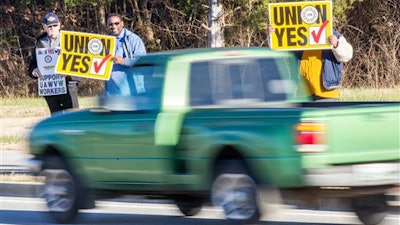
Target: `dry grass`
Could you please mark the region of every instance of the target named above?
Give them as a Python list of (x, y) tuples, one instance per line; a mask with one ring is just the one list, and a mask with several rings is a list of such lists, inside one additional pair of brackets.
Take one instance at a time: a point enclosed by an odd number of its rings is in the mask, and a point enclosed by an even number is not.
[[(9, 150), (22, 150), (26, 151), (28, 148), (26, 139), (31, 129), (37, 122), (50, 116), (48, 108), (44, 98), (4, 98), (0, 100), (0, 150), (4, 149)], [(96, 105), (96, 101), (95, 97), (79, 98), (81, 108), (88, 108)]]
[(33, 183), (44, 182), (44, 177), (27, 175), (28, 174), (17, 174), (12, 173), (8, 174), (0, 174), (0, 182), (31, 182)]
[[(0, 100), (0, 150), (13, 150), (28, 151), (27, 138), (31, 128), (38, 122), (43, 119), (50, 116), (49, 110), (45, 101), (43, 98), (18, 98), (12, 99), (8, 98), (4, 98)], [(26, 174), (17, 174), (11, 173), (9, 174), (0, 174), (0, 182), (43, 182), (45, 177), (37, 177)], [(88, 108), (96, 105), (94, 96), (90, 98), (80, 98), (81, 108)]]
[(342, 101), (400, 101), (400, 87), (395, 88), (373, 89), (364, 89), (360, 88), (348, 89), (342, 89), (340, 90), (341, 98)]
[(29, 112), (20, 109), (20, 107), (14, 106), (2, 106), (0, 110), (1, 117), (0, 118), (1, 123), (0, 136), (0, 149), (7, 149), (12, 150), (16, 149), (20, 150), (23, 149), (27, 149), (26, 138), (30, 130), (34, 124), (48, 116), (48, 112), (44, 112), (48, 109), (44, 108), (38, 108)]

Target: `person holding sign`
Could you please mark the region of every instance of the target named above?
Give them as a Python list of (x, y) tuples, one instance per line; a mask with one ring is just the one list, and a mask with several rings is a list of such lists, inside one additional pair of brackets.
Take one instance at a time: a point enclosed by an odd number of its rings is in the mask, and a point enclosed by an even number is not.
[(114, 64), (112, 70), (111, 75), (109, 80), (105, 82), (105, 95), (130, 95), (131, 93), (128, 82), (129, 82), (129, 78), (126, 73), (129, 67), (131, 67), (136, 61), (139, 56), (146, 54), (145, 46), (141, 38), (136, 34), (129, 30), (124, 27), (124, 22), (119, 14), (110, 14), (107, 20), (108, 26), (110, 30), (111, 35), (116, 36), (116, 47), (115, 54), (112, 58)]
[(315, 101), (336, 101), (340, 98), (338, 88), (341, 81), (343, 62), (348, 62), (353, 56), (353, 48), (341, 34), (332, 28), (332, 23), (333, 19), (332, 12), (332, 1), (302, 1), (300, 2), (289, 2), (269, 3), (269, 17), (270, 25), (268, 31), (270, 48), (276, 50), (284, 50), (293, 51), (299, 60), (299, 70), (307, 84), (311, 97)]
[[(313, 101), (338, 101), (339, 97), (339, 93), (338, 88), (341, 81), (342, 74), (343, 62), (347, 62), (351, 60), (353, 56), (353, 46), (338, 32), (334, 30), (334, 34), (328, 37), (328, 41), (332, 45), (332, 49), (314, 49), (310, 50), (294, 51), (299, 61), (299, 69), (301, 74), (306, 82)], [(269, 35), (276, 31), (270, 24), (269, 29)]]
[[(39, 80), (39, 95), (44, 96), (52, 115), (57, 112), (61, 112), (68, 109), (79, 108), (77, 87), (79, 80), (77, 77), (59, 75), (54, 73), (54, 69), (55, 65), (49, 66), (38, 65), (39, 56), (45, 55), (43, 62), (52, 61), (52, 56), (54, 56), (55, 51), (59, 51), (60, 39), (60, 29), (61, 25), (58, 16), (51, 11), (44, 16), (42, 25), (45, 32), (37, 38), (35, 45), (36, 48), (29, 66), (28, 72), (30, 77)], [(53, 68), (51, 74), (44, 70), (49, 67)], [(38, 69), (42, 67), (42, 70)]]

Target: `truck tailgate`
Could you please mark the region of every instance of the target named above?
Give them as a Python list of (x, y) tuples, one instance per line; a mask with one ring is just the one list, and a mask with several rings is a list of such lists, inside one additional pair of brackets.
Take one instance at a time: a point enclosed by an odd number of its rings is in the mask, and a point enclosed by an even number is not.
[(391, 161), (400, 159), (400, 105), (395, 105), (381, 106), (377, 107), (371, 106), (361, 106), (310, 111), (306, 111), (303, 115), (303, 121), (318, 121), (325, 125), (325, 130), (324, 141), (326, 145), (326, 150), (319, 153), (306, 154), (304, 158), (304, 166), (309, 167), (323, 167), (327, 166), (370, 162)]
[(365, 106), (342, 108), (337, 108), (322, 110), (312, 110), (304, 112), (302, 121), (323, 124), (324, 128), (323, 140), (324, 146), (323, 151), (314, 152), (310, 151), (303, 152), (302, 163), (307, 175), (305, 179), (308, 184), (319, 186), (346, 186), (383, 185), (400, 183), (399, 170), (400, 172), (400, 109), (399, 105), (394, 105), (382, 106), (377, 107), (371, 106)]

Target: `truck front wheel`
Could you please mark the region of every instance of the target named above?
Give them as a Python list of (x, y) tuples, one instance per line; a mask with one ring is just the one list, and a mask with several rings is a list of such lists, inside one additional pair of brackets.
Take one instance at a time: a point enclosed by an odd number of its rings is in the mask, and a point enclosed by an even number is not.
[(226, 160), (218, 164), (216, 176), (213, 183), (211, 191), (211, 198), (213, 205), (220, 206), (223, 208), (225, 215), (227, 219), (239, 224), (246, 224), (258, 221), (260, 217), (260, 213), (258, 203), (258, 196), (257, 187), (253, 179), (249, 174), (241, 161), (233, 160)]
[(387, 213), (388, 209), (388, 205), (386, 201), (385, 195), (381, 194), (381, 195), (366, 196), (356, 197), (352, 199), (352, 205), (355, 212), (358, 217), (363, 224), (368, 225), (375, 225), (381, 223), (384, 219)]
[(56, 222), (61, 223), (69, 223), (73, 221), (76, 216), (78, 212), (78, 198), (80, 190), (77, 185), (76, 181), (70, 173), (62, 159), (62, 158), (55, 156), (50, 156), (45, 160), (43, 174), (46, 178), (44, 188), (42, 195), (46, 201), (49, 212)]

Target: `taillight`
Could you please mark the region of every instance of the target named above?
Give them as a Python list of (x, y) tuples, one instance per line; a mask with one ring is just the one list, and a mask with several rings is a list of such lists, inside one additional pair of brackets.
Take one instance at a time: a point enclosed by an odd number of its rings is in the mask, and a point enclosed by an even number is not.
[(325, 126), (323, 123), (317, 122), (301, 122), (295, 126), (296, 135), (295, 137), (297, 145), (297, 151), (302, 152), (320, 152), (326, 150), (325, 140)]

